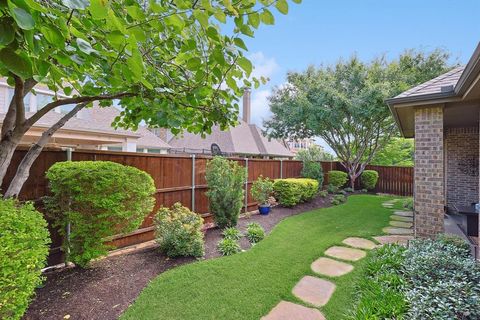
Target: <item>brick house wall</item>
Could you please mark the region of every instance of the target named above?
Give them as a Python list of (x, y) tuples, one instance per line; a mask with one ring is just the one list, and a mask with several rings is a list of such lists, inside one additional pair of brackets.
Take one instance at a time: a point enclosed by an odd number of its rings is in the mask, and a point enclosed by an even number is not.
[(434, 106), (430, 107), (424, 107), (415, 109), (414, 115), (415, 123), (415, 156), (414, 177), (415, 235), (419, 237), (431, 237), (444, 231), (444, 167), (443, 163), (444, 141), (443, 118), (443, 106)]
[(479, 163), (479, 132), (478, 127), (470, 127), (466, 128), (446, 128), (445, 139), (446, 174), (445, 178), (446, 184), (446, 196), (447, 206), (460, 205), (469, 205), (473, 202), (478, 202), (479, 198), (479, 177), (478, 173)]

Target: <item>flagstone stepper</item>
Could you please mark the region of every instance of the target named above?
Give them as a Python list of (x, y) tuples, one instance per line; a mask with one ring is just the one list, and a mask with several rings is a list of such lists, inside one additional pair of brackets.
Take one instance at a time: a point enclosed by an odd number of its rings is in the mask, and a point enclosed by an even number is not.
[(329, 300), (335, 290), (335, 284), (327, 280), (311, 276), (304, 276), (295, 286), (292, 291), (293, 295), (305, 302), (313, 305), (317, 307), (324, 306)]
[(394, 227), (407, 228), (411, 228), (413, 227), (413, 223), (409, 222), (398, 221), (392, 220), (394, 221), (390, 221), (390, 225)]
[(411, 211), (394, 211), (394, 213), (393, 214), (398, 216), (409, 217), (413, 217), (413, 212)]
[(286, 301), (282, 301), (270, 311), (269, 314), (261, 318), (263, 320), (318, 320), (324, 320), (326, 319), (323, 315), (319, 310), (313, 308), (309, 308), (301, 305)]
[(365, 257), (366, 256), (366, 252), (358, 249), (348, 248), (347, 247), (333, 246), (326, 250), (325, 253), (328, 256), (344, 260), (352, 261), (356, 261), (361, 259)]
[(332, 259), (326, 257), (322, 257), (311, 263), (311, 270), (318, 274), (331, 277), (335, 277), (342, 276), (352, 271), (354, 268), (352, 265)]
[(351, 247), (357, 248), (360, 249), (369, 249), (367, 250), (373, 249), (377, 246), (376, 245), (375, 243), (367, 239), (356, 237), (350, 237), (342, 241), (345, 244)]
[(383, 232), (393, 235), (411, 235), (413, 234), (413, 230), (409, 228), (388, 227), (387, 227), (383, 229)]
[(383, 236), (378, 236), (374, 237), (375, 240), (381, 244), (390, 244), (394, 243), (396, 244), (407, 245), (408, 241), (413, 239), (413, 236), (399, 235), (385, 235)]
[(393, 220), (407, 222), (412, 222), (413, 224), (413, 217), (407, 217), (395, 215), (391, 215), (390, 219), (391, 218)]

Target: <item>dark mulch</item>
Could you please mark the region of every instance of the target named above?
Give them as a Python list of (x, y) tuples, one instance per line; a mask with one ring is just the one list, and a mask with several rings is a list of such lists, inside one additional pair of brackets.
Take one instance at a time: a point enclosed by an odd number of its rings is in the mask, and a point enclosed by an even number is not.
[[(37, 290), (36, 297), (32, 302), (24, 319), (63, 319), (67, 314), (72, 319), (116, 319), (135, 299), (152, 278), (165, 271), (179, 265), (193, 262), (196, 259), (188, 258), (181, 258), (169, 259), (154, 248), (150, 248), (118, 256), (109, 257), (95, 262), (92, 268), (88, 269), (73, 268), (46, 274), (47, 279), (45, 285)], [(318, 197), (312, 201), (290, 208), (275, 207), (268, 216), (253, 215), (249, 218), (243, 218), (239, 220), (238, 227), (243, 231), (249, 222), (257, 222), (261, 224), (267, 233), (283, 218), (314, 209), (330, 206), (330, 197), (326, 198)], [(220, 256), (215, 247), (221, 238), (221, 229), (211, 229), (206, 233), (205, 242), (206, 251), (205, 258), (208, 259)], [(241, 243), (242, 249), (248, 249), (250, 245), (246, 239), (242, 237)]]

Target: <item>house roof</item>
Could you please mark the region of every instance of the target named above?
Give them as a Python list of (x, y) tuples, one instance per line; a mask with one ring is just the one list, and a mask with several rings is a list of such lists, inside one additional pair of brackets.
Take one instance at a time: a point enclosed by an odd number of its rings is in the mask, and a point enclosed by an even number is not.
[(209, 151), (213, 143), (217, 144), (223, 152), (233, 154), (240, 154), (266, 156), (293, 157), (293, 154), (279, 141), (275, 139), (269, 139), (263, 135), (260, 128), (253, 124), (248, 124), (242, 120), (236, 127), (232, 127), (225, 131), (220, 130), (218, 126), (212, 127), (212, 133), (203, 138), (199, 135), (190, 133), (185, 133), (181, 136), (174, 137), (168, 142), (173, 148), (188, 151), (193, 153), (205, 151)]

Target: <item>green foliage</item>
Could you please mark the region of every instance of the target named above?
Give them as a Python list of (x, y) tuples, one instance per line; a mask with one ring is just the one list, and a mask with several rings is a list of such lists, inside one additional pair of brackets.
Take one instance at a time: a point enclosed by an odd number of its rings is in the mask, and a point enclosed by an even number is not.
[(233, 227), (229, 227), (229, 228), (224, 229), (222, 233), (223, 237), (227, 239), (239, 240), (243, 235), (237, 228)]
[(380, 149), (376, 153), (372, 160), (371, 160), (370, 164), (374, 165), (393, 166), (406, 166), (413, 167), (414, 143), (413, 139), (397, 138), (393, 138)]
[(348, 188), (344, 188), (343, 191), (347, 193), (352, 193), (355, 191), (350, 187), (346, 187)]
[(332, 205), (338, 205), (343, 203), (346, 202), (346, 198), (344, 194), (337, 194), (333, 196), (331, 202)]
[(348, 174), (342, 171), (332, 170), (328, 172), (328, 178), (329, 184), (335, 186), (336, 188), (340, 188), (344, 186), (348, 180)]
[(323, 147), (316, 145), (312, 145), (307, 149), (303, 149), (299, 150), (295, 156), (295, 159), (300, 160), (304, 162), (309, 162), (314, 161), (312, 162), (325, 161), (332, 161), (334, 160), (334, 156), (329, 153), (325, 151)]
[(218, 227), (221, 228), (236, 226), (239, 214), (243, 205), (244, 193), (243, 187), (245, 180), (245, 169), (236, 162), (220, 157), (216, 157), (207, 162), (206, 179), (208, 187), (206, 194), (209, 200), (209, 205), (210, 211), (214, 216), (215, 221)]
[(42, 283), (41, 270), (44, 267), (49, 250), (50, 237), (47, 228), (47, 223), (40, 212), (35, 210), (33, 204), (29, 202), (22, 204), (12, 199), (0, 200), (0, 319), (20, 319), (27, 308), (36, 287)]
[(401, 274), (406, 249), (398, 245), (386, 245), (373, 252), (372, 256), (369, 257), (365, 270), (365, 274), (358, 284), (358, 291), (360, 295), (357, 307), (347, 318), (353, 320), (376, 319), (402, 319), (408, 308), (404, 294), (404, 290), (406, 283)]
[(254, 222), (247, 224), (247, 231), (246, 236), (248, 239), (250, 243), (255, 244), (264, 239), (265, 235), (265, 232), (263, 228), (260, 224)]
[[(121, 233), (129, 232), (138, 228), (145, 217), (153, 208), (155, 200), (153, 195), (156, 190), (152, 179), (150, 175), (136, 168), (106, 161), (78, 161), (73, 162), (57, 162), (46, 173), (52, 195), (45, 200), (46, 207), (60, 233), (64, 238), (63, 249), (71, 260), (80, 266), (85, 267), (89, 261), (107, 253), (109, 247), (104, 244), (105, 238)], [(66, 236), (67, 224), (71, 225), (70, 238)]]
[(267, 177), (268, 178), (264, 178), (261, 174), (254, 182), (251, 189), (251, 193), (254, 200), (258, 202), (260, 204), (264, 204), (268, 203), (268, 198), (272, 195), (273, 191), (273, 181)]
[(364, 188), (368, 190), (370, 190), (374, 189), (378, 181), (379, 175), (377, 171), (373, 170), (364, 170), (361, 175), (361, 183)]
[(327, 192), (331, 194), (337, 193), (339, 189), (339, 188), (333, 185), (334, 184), (329, 184), (327, 187)]
[(304, 178), (308, 178), (317, 180), (319, 184), (320, 187), (321, 185), (322, 187), (324, 178), (323, 174), (323, 170), (321, 164), (318, 162), (309, 161), (305, 161), (304, 160), (303, 165), (301, 172), (301, 176)]
[(464, 251), (466, 257), (467, 256), (468, 257), (471, 253), (471, 247), (469, 243), (463, 238), (457, 235), (451, 234), (441, 234), (437, 235), (437, 240), (442, 243), (446, 245), (451, 245), (458, 248), (459, 249)]
[(160, 250), (165, 253), (168, 257), (189, 256), (200, 257), (204, 255), (204, 234), (202, 230), (203, 224), (203, 218), (177, 202), (170, 208), (162, 207), (155, 216), (156, 240), (159, 245)]
[(327, 197), (328, 193), (328, 191), (326, 190), (323, 190), (319, 191), (318, 195), (323, 198)]
[(318, 192), (319, 185), (317, 180), (302, 178), (304, 179), (289, 178), (287, 179), (279, 179), (275, 180), (273, 187), (275, 196), (279, 203), (283, 206), (287, 207), (291, 207), (301, 202), (308, 201), (314, 198)]
[(444, 241), (418, 240), (411, 241), (403, 267), (405, 276), (409, 283), (409, 287), (406, 293), (407, 300), (410, 305), (410, 309), (407, 315), (409, 319), (461, 319), (472, 320), (480, 318), (480, 274), (480, 264), (466, 254), (465, 248), (456, 246)]
[(218, 242), (217, 247), (219, 251), (222, 255), (227, 256), (232, 255), (239, 252), (241, 249), (239, 243), (234, 239), (229, 238), (225, 238), (223, 239), (222, 239)]
[[(197, 133), (207, 132), (216, 124), (224, 128), (237, 123), (238, 101), (244, 87), (258, 86), (263, 79), (251, 79), (252, 63), (246, 58), (244, 37), (252, 37), (260, 24), (274, 24), (272, 9), (284, 14), (288, 11), (288, 3), (284, 0), (277, 1), (275, 6), (270, 6), (270, 1), (257, 0), (236, 2), (207, 0), (194, 2), (186, 0), (168, 1), (150, 1), (120, 0), (116, 1), (86, 0), (54, 0), (50, 1), (10, 0), (0, 2), (0, 77), (8, 77), (8, 82), (13, 83), (12, 73), (25, 80), (32, 79), (48, 86), (52, 91), (86, 97), (123, 93), (128, 94), (120, 97), (120, 103), (125, 109), (115, 123), (120, 126), (136, 128), (143, 120), (151, 127), (169, 127), (175, 134), (182, 129)], [(112, 99), (100, 103), (111, 106)]]
[(408, 197), (410, 198), (405, 199), (402, 204), (403, 207), (411, 211), (414, 209), (414, 201), (413, 197)]

